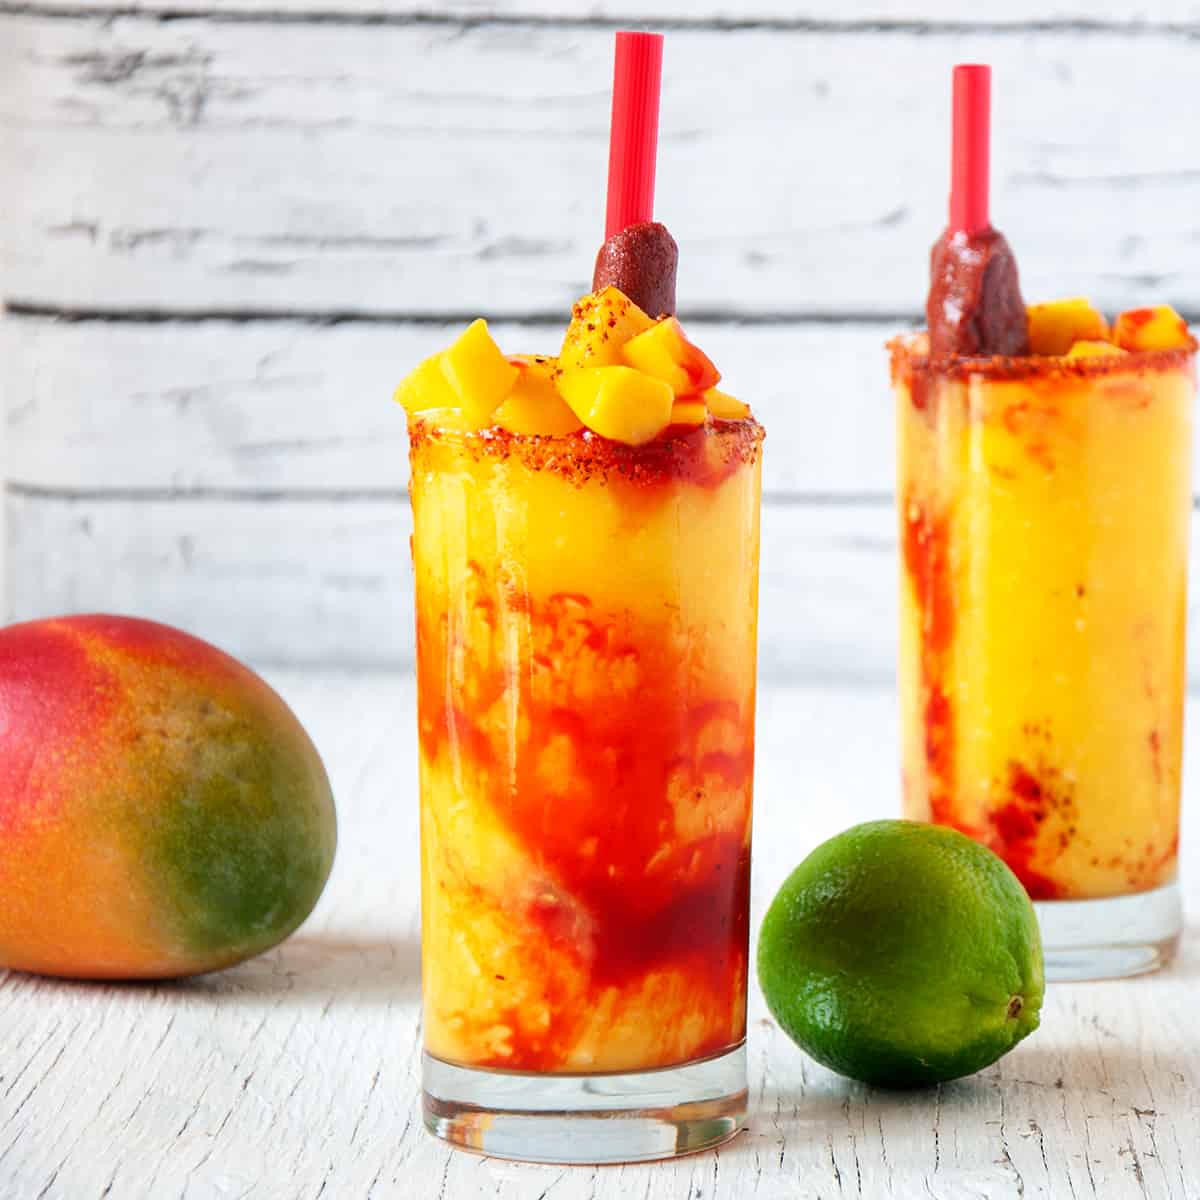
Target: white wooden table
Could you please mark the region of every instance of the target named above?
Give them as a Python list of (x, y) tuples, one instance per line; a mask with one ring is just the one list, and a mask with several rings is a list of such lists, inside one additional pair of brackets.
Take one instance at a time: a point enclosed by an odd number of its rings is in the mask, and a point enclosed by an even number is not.
[[(753, 986), (750, 1029), (752, 1113), (749, 1130), (723, 1150), (665, 1165), (565, 1169), (503, 1163), (448, 1150), (423, 1132), (418, 1107), (420, 1053), (417, 830), (411, 681), (400, 679), (277, 674), (272, 676), (321, 746), (336, 786), (341, 824), (339, 859), (328, 891), (312, 921), (289, 943), (259, 960), (221, 975), (177, 985), (93, 986), (0, 975), (0, 1196), (3, 1200), (246, 1197), (562, 1200), (841, 1197), (1194, 1197), (1200, 1194), (1200, 940), (1192, 926), (1180, 961), (1169, 972), (1132, 982), (1052, 986), (1040, 1030), (1001, 1063), (974, 1078), (915, 1094), (883, 1093), (840, 1079), (803, 1056), (769, 1021)], [(890, 691), (766, 687), (761, 697), (754, 901), (756, 918), (784, 875), (819, 840), (856, 821), (896, 810), (896, 717)], [(1185, 877), (1197, 877), (1197, 821), (1186, 823)], [(1190, 912), (1200, 918), (1200, 888), (1190, 887)], [(1200, 749), (1195, 725), (1188, 750)]]

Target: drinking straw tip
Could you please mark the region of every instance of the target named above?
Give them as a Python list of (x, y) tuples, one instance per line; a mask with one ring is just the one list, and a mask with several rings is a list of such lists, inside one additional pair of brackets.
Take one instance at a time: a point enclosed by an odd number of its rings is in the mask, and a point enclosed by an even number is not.
[(616, 33), (605, 240), (632, 224), (653, 220), (663, 44), (663, 34), (620, 31)]
[(984, 64), (958, 64), (953, 70), (953, 119), (950, 212), (950, 231), (972, 234), (989, 228), (990, 105), (991, 67)]

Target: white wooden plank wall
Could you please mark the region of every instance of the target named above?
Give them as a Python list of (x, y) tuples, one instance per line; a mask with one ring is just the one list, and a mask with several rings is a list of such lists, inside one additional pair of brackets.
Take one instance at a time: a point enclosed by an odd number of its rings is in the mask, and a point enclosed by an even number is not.
[[(466, 22), (541, 21), (605, 24), (618, 23), (625, 27), (807, 28), (828, 23), (840, 28), (900, 28), (924, 32), (936, 27), (984, 28), (1039, 27), (1139, 29), (1189, 25), (1200, 18), (1200, 6), (1193, 0), (1054, 0), (1009, 0), (989, 8), (953, 0), (586, 0), (572, 7), (568, 0), (445, 0), (434, 6), (421, 0), (273, 0), (268, 5), (256, 0), (77, 0), (56, 4), (41, 0), (36, 9), (47, 12), (233, 14), (251, 19), (265, 12), (284, 17), (336, 16), (381, 22), (442, 17)], [(7, 0), (4, 8), (27, 8)]]
[(668, 26), (658, 211), (682, 243), (681, 312), (768, 426), (762, 643), (766, 674), (886, 680), (892, 672), (895, 583), (891, 415), (882, 342), (921, 309), (928, 247), (944, 215), (949, 64), (974, 57), (996, 65), (994, 214), (1017, 248), (1028, 296), (1087, 293), (1111, 309), (1162, 298), (1200, 314), (1200, 145), (1193, 100), (1200, 55), (1200, 1), (1018, 0), (988, 9), (940, 0), (692, 0), (590, 0), (461, 0), (436, 7), (399, 0), (0, 0), (0, 293), (9, 306), (0, 365), (0, 478), (7, 478), (6, 606), (14, 619), (89, 607), (139, 612), (185, 625), (254, 660), (363, 666), (406, 663), (411, 641), (403, 423), (387, 396), (405, 369), (482, 311), (510, 349), (553, 348), (572, 298), (585, 287), (602, 219), (612, 29), (629, 22)]

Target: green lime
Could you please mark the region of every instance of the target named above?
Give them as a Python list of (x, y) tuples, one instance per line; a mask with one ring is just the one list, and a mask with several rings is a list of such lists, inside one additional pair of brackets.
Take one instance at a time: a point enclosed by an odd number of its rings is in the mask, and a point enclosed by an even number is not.
[(1038, 1026), (1044, 990), (1043, 959), (1036, 917), (1025, 890), (1006, 865), (989, 850), (954, 829), (897, 819), (860, 824), (822, 844), (792, 872), (774, 899), (763, 922), (758, 943), (758, 977), (770, 1011), (787, 1034), (816, 1060), (844, 1075), (872, 1084), (896, 1087), (927, 1085), (971, 1074), (996, 1061)]

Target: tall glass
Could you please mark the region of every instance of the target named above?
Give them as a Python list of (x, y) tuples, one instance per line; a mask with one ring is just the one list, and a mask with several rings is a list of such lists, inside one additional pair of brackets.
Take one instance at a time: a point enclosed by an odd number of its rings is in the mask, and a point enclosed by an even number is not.
[(410, 423), (416, 588), (421, 782), (425, 1120), (433, 1133), (487, 1154), (544, 1161), (631, 1161), (693, 1151), (733, 1136), (744, 1119), (749, 870), (754, 739), (761, 428), (751, 420), (723, 422), (636, 448), (581, 433), (562, 438), (457, 433), (416, 417)]
[(898, 504), (902, 555), (900, 668), (905, 815), (956, 827), (995, 849), (1023, 882), (1038, 909), (1050, 977), (1085, 978), (1139, 973), (1169, 962), (1177, 946), (1181, 919), (1177, 882), (1195, 348), (1090, 358), (966, 359), (930, 362), (923, 334), (892, 342), (892, 376), (898, 404)]

